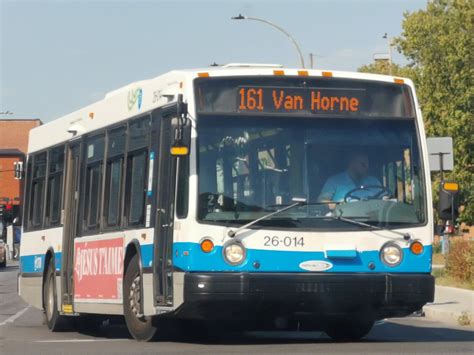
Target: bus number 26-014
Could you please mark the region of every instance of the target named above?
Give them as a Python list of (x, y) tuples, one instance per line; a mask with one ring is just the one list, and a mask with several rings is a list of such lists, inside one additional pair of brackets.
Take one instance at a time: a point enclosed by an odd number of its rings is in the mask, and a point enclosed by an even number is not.
[(269, 246), (278, 247), (282, 246), (289, 247), (304, 247), (304, 238), (302, 237), (293, 237), (285, 236), (287, 237), (271, 236), (265, 236), (264, 239), (264, 246)]

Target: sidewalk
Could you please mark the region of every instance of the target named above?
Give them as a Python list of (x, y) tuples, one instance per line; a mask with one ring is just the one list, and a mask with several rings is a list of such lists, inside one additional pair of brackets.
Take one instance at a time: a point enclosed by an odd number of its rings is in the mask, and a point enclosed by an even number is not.
[(440, 286), (436, 286), (435, 291), (435, 301), (426, 305), (423, 309), (426, 317), (455, 324), (460, 326), (459, 318), (463, 315), (463, 319), (467, 315), (470, 319), (470, 328), (474, 327), (474, 291), (461, 289), (452, 287)]

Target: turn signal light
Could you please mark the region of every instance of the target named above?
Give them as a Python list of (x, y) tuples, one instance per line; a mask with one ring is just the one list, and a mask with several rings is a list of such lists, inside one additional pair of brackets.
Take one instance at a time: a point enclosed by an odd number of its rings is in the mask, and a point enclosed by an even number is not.
[(174, 156), (185, 156), (189, 154), (189, 148), (185, 146), (172, 146), (170, 150), (171, 155)]
[(415, 241), (411, 243), (410, 248), (411, 252), (416, 255), (419, 255), (423, 253), (424, 248), (422, 243), (418, 241)]
[(443, 185), (444, 190), (452, 192), (457, 192), (459, 189), (459, 184), (455, 182), (444, 182)]
[(202, 240), (200, 245), (203, 252), (207, 253), (211, 252), (214, 248), (214, 243), (209, 239), (205, 239), (203, 240)]

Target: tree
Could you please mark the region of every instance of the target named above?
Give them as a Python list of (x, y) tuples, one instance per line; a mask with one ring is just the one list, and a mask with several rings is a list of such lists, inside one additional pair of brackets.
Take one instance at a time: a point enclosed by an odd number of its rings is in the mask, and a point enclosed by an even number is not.
[[(473, 0), (433, 0), (428, 3), (426, 9), (404, 14), (402, 35), (395, 39), (394, 43), (399, 51), (405, 55), (410, 62), (406, 67), (393, 66), (392, 70), (395, 75), (410, 77), (415, 83), (418, 97), (422, 110), (427, 136), (453, 136), (455, 165), (454, 171), (445, 177), (460, 183), (465, 207), (460, 216), (460, 220), (472, 225), (474, 221), (473, 197), (474, 193), (474, 158), (473, 154), (474, 140), (474, 90), (472, 81), (474, 77), (474, 6)], [(362, 67), (359, 71), (384, 70), (376, 63)], [(437, 190), (438, 177), (435, 177), (433, 190)]]

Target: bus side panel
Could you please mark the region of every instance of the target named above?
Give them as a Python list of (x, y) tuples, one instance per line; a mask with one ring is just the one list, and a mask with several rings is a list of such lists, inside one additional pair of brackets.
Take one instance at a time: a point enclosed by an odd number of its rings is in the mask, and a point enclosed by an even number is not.
[[(26, 302), (39, 309), (43, 308), (42, 296), (43, 276), (46, 266), (46, 255), (49, 250), (53, 250), (53, 254), (57, 278), (56, 279), (56, 286), (60, 285), (59, 275), (61, 268), (61, 263), (62, 237), (63, 227), (46, 230), (27, 232), (22, 236), (22, 245), (20, 259), (20, 272), (18, 280), (18, 293)], [(61, 294), (60, 289), (57, 289), (58, 305), (60, 305), (59, 299)]]
[(18, 280), (18, 293), (22, 298), (26, 302), (32, 306), (38, 309), (43, 309), (42, 300), (42, 274), (34, 277), (25, 277), (20, 274)]

